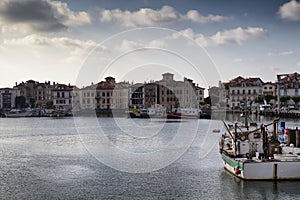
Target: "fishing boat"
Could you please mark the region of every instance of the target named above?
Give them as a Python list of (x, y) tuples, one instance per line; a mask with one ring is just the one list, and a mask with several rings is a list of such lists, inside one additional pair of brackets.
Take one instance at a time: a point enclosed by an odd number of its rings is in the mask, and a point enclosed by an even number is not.
[(5, 118), (6, 117), (11, 117), (9, 118), (16, 117), (28, 117), (32, 116), (32, 111), (28, 109), (24, 110), (17, 109), (13, 109), (9, 111), (10, 112), (4, 113)]
[(150, 118), (149, 114), (148, 113), (148, 109), (144, 108), (140, 108), (142, 109), (131, 109), (129, 112), (130, 119), (131, 118)]
[(200, 113), (201, 115), (201, 110), (193, 108), (174, 108), (166, 113), (168, 119), (199, 119)]
[[(264, 124), (258, 125), (256, 122), (248, 123), (246, 114), (244, 123), (240, 124), (238, 122), (232, 123), (224, 122), (227, 131), (222, 136), (219, 144), (221, 156), (224, 164), (224, 168), (233, 175), (239, 178), (247, 180), (281, 180), (300, 179), (300, 148), (294, 147), (294, 143), (287, 146), (279, 142), (277, 134), (278, 132), (278, 123), (279, 119), (276, 119), (272, 122), (268, 124)], [(298, 135), (298, 141), (300, 138), (299, 132)]]

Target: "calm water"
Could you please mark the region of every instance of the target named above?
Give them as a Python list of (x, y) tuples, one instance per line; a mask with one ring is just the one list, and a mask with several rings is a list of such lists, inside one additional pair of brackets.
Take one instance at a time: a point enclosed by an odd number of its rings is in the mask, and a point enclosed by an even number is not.
[[(212, 133), (212, 129), (221, 127), (218, 121), (209, 121), (203, 120), (166, 123), (162, 120), (120, 119), (101, 118), (96, 123), (95, 118), (77, 118), (74, 123), (73, 118), (56, 119), (46, 118), (26, 118), (12, 119), (0, 118), (0, 199), (296, 199), (300, 198), (299, 182), (280, 182), (276, 184), (272, 182), (246, 182), (235, 178), (223, 170), (215, 139), (219, 134)], [(127, 155), (138, 155), (138, 157), (131, 157), (127, 160)], [(144, 162), (139, 164), (139, 159)], [(165, 165), (162, 169), (156, 169)], [(170, 159), (173, 162), (167, 163)], [(159, 154), (162, 149), (163, 153)]]

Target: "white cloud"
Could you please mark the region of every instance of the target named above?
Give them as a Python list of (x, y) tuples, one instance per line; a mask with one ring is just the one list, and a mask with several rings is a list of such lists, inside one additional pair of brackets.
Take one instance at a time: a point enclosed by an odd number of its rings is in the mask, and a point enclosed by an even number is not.
[(213, 22), (220, 22), (228, 18), (226, 18), (226, 17), (218, 15), (214, 15), (210, 14), (208, 16), (204, 16), (201, 14), (196, 10), (192, 10), (188, 11), (185, 17), (186, 18), (194, 22), (204, 23)]
[(267, 56), (271, 57), (272, 56), (285, 56), (294, 54), (294, 51), (290, 50), (286, 51), (279, 52), (275, 53), (273, 52), (269, 52), (268, 51)]
[(281, 56), (292, 55), (294, 52), (293, 51), (289, 50), (290, 51), (284, 51), (277, 54)]
[(79, 26), (89, 24), (91, 23), (91, 19), (88, 13), (87, 13), (83, 11), (75, 12), (70, 10), (67, 4), (68, 3), (64, 3), (57, 1), (53, 1), (55, 2), (49, 2), (52, 6), (56, 13), (56, 17), (64, 24), (68, 26)]
[(243, 59), (241, 58), (236, 58), (235, 57), (234, 62), (243, 62)]
[(98, 44), (91, 40), (83, 41), (66, 37), (54, 37), (52, 38), (34, 34), (31, 35), (22, 38), (8, 39), (4, 39), (3, 43), (6, 45), (19, 45), (24, 46), (22, 45), (33, 46), (43, 46), (61, 48), (68, 48), (74, 51), (79, 51), (77, 50), (84, 51), (90, 50), (93, 48)]
[(214, 44), (215, 43), (217, 45), (232, 43), (236, 44), (241, 45), (243, 41), (245, 41), (249, 39), (254, 39), (262, 37), (266, 35), (266, 31), (262, 28), (254, 27), (249, 27), (245, 29), (238, 27), (238, 28), (227, 30), (220, 32), (218, 32), (214, 35), (210, 37)]
[(120, 22), (123, 26), (130, 27), (149, 25), (156, 25), (168, 23), (172, 22), (180, 17), (176, 10), (172, 7), (168, 6), (164, 6), (159, 10), (155, 10), (148, 8), (142, 8), (138, 11), (134, 12), (126, 11), (122, 11), (119, 9), (109, 10), (105, 10), (100, 13), (100, 18), (101, 22), (106, 22), (115, 21)]
[(160, 25), (175, 22), (179, 20), (188, 20), (199, 23), (216, 22), (222, 21), (227, 18), (219, 15), (214, 15), (202, 16), (199, 12), (195, 10), (191, 10), (186, 13), (186, 15), (182, 15), (171, 6), (163, 6), (160, 10), (156, 10), (149, 8), (142, 8), (137, 11), (132, 12), (127, 10), (123, 11), (119, 9), (108, 10), (104, 10), (100, 12), (100, 22), (108, 22), (115, 21), (120, 23), (126, 27), (149, 26)]
[(245, 29), (238, 27), (238, 28), (227, 30), (222, 31), (215, 34), (211, 36), (205, 36), (202, 34), (197, 34), (190, 28), (180, 31), (177, 33), (173, 34), (173, 38), (175, 39), (179, 37), (181, 35), (189, 38), (194, 40), (199, 44), (205, 47), (208, 46), (217, 46), (227, 44), (235, 44), (242, 45), (244, 41), (246, 41), (250, 39), (253, 39), (260, 38), (266, 35), (267, 31), (262, 28), (254, 27), (249, 27)]
[(279, 9), (278, 13), (281, 19), (283, 19), (293, 21), (300, 21), (300, 3), (299, 3), (295, 0), (291, 0), (291, 1), (282, 5)]
[(143, 47), (150, 48), (148, 47), (157, 48), (164, 48), (166, 47), (166, 43), (162, 40), (153, 40), (147, 43), (134, 41), (124, 39), (126, 40), (123, 40), (119, 49), (122, 51), (128, 51), (140, 48), (145, 48)]

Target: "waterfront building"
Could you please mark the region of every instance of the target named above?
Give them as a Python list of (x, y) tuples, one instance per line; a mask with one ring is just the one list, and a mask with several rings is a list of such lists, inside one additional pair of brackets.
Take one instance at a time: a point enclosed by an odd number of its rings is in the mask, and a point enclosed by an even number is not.
[[(96, 90), (98, 85), (93, 83), (90, 84), (92, 85), (85, 87), (84, 87), (77, 93), (76, 90), (73, 92), (75, 97), (73, 101), (75, 105), (77, 102), (78, 104), (78, 100), (77, 97), (80, 97), (79, 98), (80, 109), (94, 109), (96, 108), (97, 94)], [(77, 96), (75, 95), (77, 94)]]
[(224, 84), (227, 91), (228, 101), (229, 106), (232, 108), (240, 106), (241, 102), (249, 102), (254, 101), (254, 100), (258, 95), (263, 94), (263, 86), (264, 82), (259, 78), (244, 78), (240, 76), (237, 77)]
[(52, 93), (53, 105), (54, 105), (56, 109), (58, 109), (67, 110), (72, 109), (72, 93), (74, 86), (62, 84), (56, 84), (53, 86)]
[(111, 108), (114, 109), (128, 109), (128, 105), (129, 101), (128, 99), (129, 93), (129, 89), (128, 89), (130, 85), (129, 83), (124, 81), (125, 82), (122, 82), (116, 83), (114, 89), (113, 88), (112, 99)]
[(113, 92), (116, 84), (115, 82), (115, 78), (111, 77), (106, 77), (104, 81), (99, 82), (96, 87), (96, 94), (95, 98), (96, 100), (96, 104), (95, 108), (98, 109), (111, 109), (112, 100), (113, 96)]
[(193, 80), (186, 78), (185, 77), (183, 81), (178, 81), (174, 80), (174, 74), (169, 73), (165, 73), (161, 75), (163, 76), (162, 80), (155, 82), (159, 85), (158, 90), (158, 103), (168, 109), (170, 109), (174, 107), (187, 108), (199, 108), (199, 103), (204, 102), (204, 88), (196, 86), (193, 82)]
[(219, 82), (218, 88), (217, 86), (213, 86), (208, 89), (208, 93), (211, 98), (212, 104), (212, 105), (216, 106), (227, 107), (229, 101), (229, 97), (228, 94), (225, 89), (225, 85), (220, 81)]
[(36, 102), (39, 106), (45, 106), (47, 103), (52, 102), (52, 90), (53, 86), (49, 83), (51, 82), (50, 81), (43, 83), (35, 82), (35, 85), (33, 87), (33, 96)]
[(20, 96), (24, 96), (26, 101), (26, 103), (30, 104), (33, 100), (36, 101), (36, 94), (35, 90), (36, 86), (39, 82), (32, 80), (27, 80), (29, 81), (18, 83), (20, 84), (15, 83), (17, 84), (12, 88), (20, 90)]
[(15, 108), (15, 101), (17, 96), (20, 96), (20, 90), (11, 88), (0, 88), (0, 109), (7, 110), (11, 110), (14, 106)]
[(269, 95), (276, 96), (277, 90), (276, 91), (277, 87), (276, 84), (271, 82), (267, 82), (263, 84), (263, 95)]
[(132, 108), (141, 108), (145, 106), (144, 104), (145, 94), (145, 84), (139, 83), (135, 83), (137, 84), (130, 85), (129, 88), (129, 107)]
[(292, 74), (288, 74), (280, 79), (279, 81), (280, 85), (280, 96), (289, 96), (293, 97), (294, 96), (299, 96), (300, 94), (300, 74), (296, 72)]
[(159, 100), (158, 97), (158, 92), (159, 88), (158, 90), (159, 85), (153, 81), (149, 82), (151, 83), (146, 83), (144, 87), (145, 87), (145, 99), (144, 106), (147, 108), (153, 107), (158, 104)]

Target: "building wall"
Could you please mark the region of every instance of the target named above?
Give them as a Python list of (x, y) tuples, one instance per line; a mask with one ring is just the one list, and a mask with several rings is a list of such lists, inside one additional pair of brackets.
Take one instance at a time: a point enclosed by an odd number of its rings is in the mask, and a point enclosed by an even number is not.
[(15, 107), (15, 100), (17, 96), (20, 96), (20, 90), (16, 89), (6, 88), (1, 88), (0, 91), (0, 109), (9, 110)]

